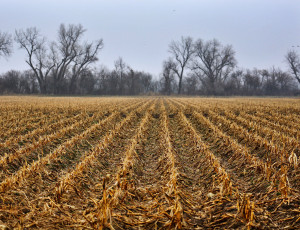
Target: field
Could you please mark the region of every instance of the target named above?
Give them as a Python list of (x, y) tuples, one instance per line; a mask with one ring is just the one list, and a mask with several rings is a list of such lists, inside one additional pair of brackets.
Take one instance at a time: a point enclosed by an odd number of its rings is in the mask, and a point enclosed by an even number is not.
[(300, 99), (231, 98), (227, 99), (207, 98), (165, 98), (153, 97), (121, 98), (67, 98), (45, 97), (0, 97), (0, 229), (225, 229), (300, 229)]

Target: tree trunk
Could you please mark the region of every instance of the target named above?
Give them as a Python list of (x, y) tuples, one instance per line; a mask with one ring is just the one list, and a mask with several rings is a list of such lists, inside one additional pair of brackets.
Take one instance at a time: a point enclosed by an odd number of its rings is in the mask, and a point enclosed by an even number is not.
[(46, 82), (43, 80), (39, 78), (38, 77), (38, 81), (41, 95), (42, 94), (46, 94), (47, 93), (46, 88)]
[(181, 94), (182, 84), (182, 77), (180, 77), (179, 80), (178, 90), (178, 94)]
[(71, 79), (69, 87), (69, 93), (71, 94), (75, 94), (76, 92), (76, 87), (77, 89), (76, 85), (77, 77), (78, 76), (74, 75), (71, 77)]

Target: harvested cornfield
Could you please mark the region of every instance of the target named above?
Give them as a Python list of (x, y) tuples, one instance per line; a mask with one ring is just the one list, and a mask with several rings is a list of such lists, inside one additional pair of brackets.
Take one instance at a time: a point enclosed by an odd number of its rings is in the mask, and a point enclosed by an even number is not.
[(7, 229), (225, 229), (300, 229), (300, 167), (299, 163), (300, 147), (300, 99), (232, 98), (228, 99), (198, 98), (142, 98), (72, 98), (38, 97), (0, 97), (0, 104), (0, 228)]

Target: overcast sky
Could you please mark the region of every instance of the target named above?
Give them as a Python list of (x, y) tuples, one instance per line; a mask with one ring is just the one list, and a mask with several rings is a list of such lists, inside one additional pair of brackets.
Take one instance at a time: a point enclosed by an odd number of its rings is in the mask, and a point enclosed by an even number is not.
[[(181, 36), (190, 36), (196, 39), (201, 38), (205, 40), (216, 38), (224, 45), (231, 44), (236, 52), (236, 56), (239, 66), (245, 68), (268, 68), (275, 66), (287, 69), (284, 59), (285, 54), (294, 46), (300, 45), (300, 0), (294, 0), (149, 0), (25, 0), (0, 0), (0, 31), (14, 33), (15, 29), (31, 27), (37, 27), (41, 32), (50, 41), (56, 38), (58, 28), (61, 23), (70, 24), (76, 24), (81, 23), (87, 30), (84, 38), (89, 41), (104, 38), (104, 49), (100, 52), (98, 65), (102, 64), (110, 68), (118, 57), (123, 57), (124, 61), (136, 70), (143, 70), (158, 76), (162, 68), (162, 62), (169, 56), (168, 46), (172, 40), (179, 40)], [(0, 73), (13, 69), (20, 70), (29, 69), (25, 62), (25, 52), (19, 49), (15, 43), (13, 56), (6, 58), (0, 57)], [(300, 48), (296, 48), (300, 53)]]

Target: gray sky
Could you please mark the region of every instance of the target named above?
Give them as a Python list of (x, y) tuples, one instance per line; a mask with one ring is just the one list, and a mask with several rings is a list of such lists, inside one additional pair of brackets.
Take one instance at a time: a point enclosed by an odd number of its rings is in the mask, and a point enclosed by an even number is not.
[[(205, 40), (216, 38), (224, 45), (231, 44), (236, 52), (236, 56), (239, 66), (245, 68), (269, 68), (275, 66), (287, 69), (284, 59), (285, 54), (294, 46), (300, 45), (300, 1), (295, 0), (153, 0), (25, 0), (0, 0), (0, 31), (14, 33), (15, 29), (27, 28), (35, 26), (46, 36), (49, 41), (55, 40), (60, 23), (71, 24), (81, 23), (87, 30), (85, 40), (95, 40), (102, 37), (104, 41), (104, 49), (100, 52), (98, 65), (102, 64), (112, 69), (114, 62), (119, 56), (123, 57), (124, 61), (136, 70), (143, 70), (158, 76), (162, 67), (162, 61), (169, 56), (168, 45), (173, 40), (178, 40), (182, 36), (190, 36), (196, 39), (201, 38)], [(25, 62), (25, 52), (18, 49), (17, 44), (14, 44), (14, 54), (7, 59), (0, 57), (0, 73), (13, 69), (20, 70), (29, 69)]]

